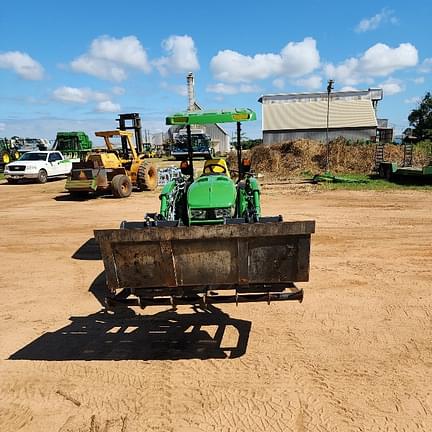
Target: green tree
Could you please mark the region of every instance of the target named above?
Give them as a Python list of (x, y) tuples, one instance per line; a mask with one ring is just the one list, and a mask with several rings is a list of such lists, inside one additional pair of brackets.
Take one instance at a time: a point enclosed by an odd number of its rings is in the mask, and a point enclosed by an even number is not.
[(427, 92), (422, 100), (419, 104), (418, 107), (412, 110), (408, 117), (410, 124), (413, 128), (413, 133), (419, 142), (426, 139), (432, 139), (432, 97), (430, 92)]

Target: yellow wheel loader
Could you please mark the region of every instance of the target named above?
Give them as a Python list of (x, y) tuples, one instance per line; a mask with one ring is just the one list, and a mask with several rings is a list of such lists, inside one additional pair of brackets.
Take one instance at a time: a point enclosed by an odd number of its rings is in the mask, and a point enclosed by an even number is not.
[[(85, 161), (73, 164), (72, 170), (67, 179), (65, 188), (71, 195), (80, 195), (100, 191), (110, 191), (117, 198), (129, 197), (134, 187), (139, 191), (154, 190), (157, 186), (157, 171), (154, 165), (146, 161), (143, 155), (138, 154), (132, 142), (132, 132), (121, 130), (95, 132), (95, 135), (104, 139), (106, 149), (95, 149), (89, 153)], [(122, 149), (115, 149), (112, 142), (112, 138), (120, 138), (123, 144)]]

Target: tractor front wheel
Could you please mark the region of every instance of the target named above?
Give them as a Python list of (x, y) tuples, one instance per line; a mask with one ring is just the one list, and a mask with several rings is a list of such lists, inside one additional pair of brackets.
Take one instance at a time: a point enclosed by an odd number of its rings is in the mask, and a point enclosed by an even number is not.
[(11, 158), (9, 153), (7, 151), (3, 151), (1, 154), (1, 161), (3, 164), (7, 164), (11, 162)]
[(125, 198), (130, 196), (132, 191), (132, 185), (131, 181), (128, 176), (120, 174), (121, 175), (118, 175), (114, 176), (111, 182), (111, 188), (113, 195), (117, 198)]

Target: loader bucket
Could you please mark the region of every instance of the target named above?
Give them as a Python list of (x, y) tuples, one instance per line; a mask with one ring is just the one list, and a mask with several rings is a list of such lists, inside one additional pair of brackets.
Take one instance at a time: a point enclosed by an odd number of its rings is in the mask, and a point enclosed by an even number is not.
[(231, 301), (284, 300), (294, 299), (301, 300), (298, 291), (282, 294), (287, 287), (293, 287), (293, 282), (304, 282), (309, 280), (310, 237), (315, 228), (315, 221), (297, 221), (293, 222), (252, 223), (224, 225), (181, 227), (145, 227), (145, 223), (131, 222), (123, 225), (133, 229), (95, 230), (95, 240), (99, 242), (105, 269), (108, 288), (114, 298), (119, 290), (134, 295), (142, 302), (149, 304), (165, 304), (162, 297), (176, 299), (181, 302), (193, 297), (204, 295), (207, 301), (222, 302), (221, 298), (212, 294), (215, 290), (234, 290), (234, 294), (228, 297)]

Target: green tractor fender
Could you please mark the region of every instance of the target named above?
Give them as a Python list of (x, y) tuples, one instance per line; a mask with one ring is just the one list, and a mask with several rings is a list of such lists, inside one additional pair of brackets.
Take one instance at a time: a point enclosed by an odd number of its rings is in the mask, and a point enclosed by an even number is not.
[(173, 195), (173, 191), (175, 190), (176, 186), (176, 180), (172, 180), (165, 184), (163, 188), (159, 197), (160, 201), (160, 215), (165, 219), (169, 218), (168, 217), (169, 210), (172, 205)]
[(247, 179), (238, 183), (237, 188), (237, 213), (238, 217), (244, 217), (248, 219), (256, 217), (260, 217), (261, 213), (260, 196), (260, 187), (258, 182), (256, 178), (252, 177), (248, 177)]

